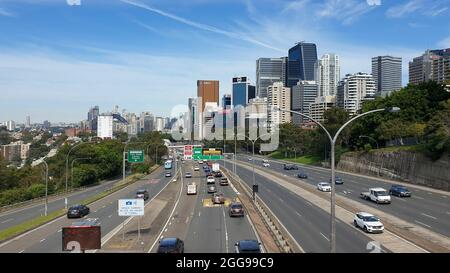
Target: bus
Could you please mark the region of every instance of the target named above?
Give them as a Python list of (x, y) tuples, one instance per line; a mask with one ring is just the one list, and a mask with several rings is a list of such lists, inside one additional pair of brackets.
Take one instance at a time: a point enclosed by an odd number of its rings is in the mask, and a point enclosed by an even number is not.
[(167, 160), (166, 162), (165, 160), (164, 166), (166, 170), (168, 169), (172, 169), (172, 160)]

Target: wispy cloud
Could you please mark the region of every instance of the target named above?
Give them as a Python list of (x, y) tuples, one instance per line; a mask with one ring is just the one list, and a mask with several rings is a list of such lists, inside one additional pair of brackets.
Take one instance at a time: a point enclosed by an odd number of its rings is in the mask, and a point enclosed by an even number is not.
[(443, 13), (449, 9), (450, 1), (448, 0), (409, 0), (401, 4), (390, 7), (386, 12), (386, 15), (391, 18), (400, 18), (417, 12), (423, 15), (434, 17), (439, 15)]
[(295, 11), (303, 10), (310, 1), (311, 0), (295, 0), (297, 1), (287, 2), (282, 12)]
[(366, 1), (350, 0), (325, 0), (325, 1), (318, 10), (317, 13), (318, 16), (323, 17), (333, 18), (341, 21), (345, 25), (350, 25), (358, 19), (363, 15), (376, 8), (378, 5), (368, 5)]
[(0, 16), (13, 17), (15, 16), (15, 14), (9, 11), (4, 8), (0, 7)]
[(126, 0), (120, 0), (121, 2), (129, 4), (152, 12), (171, 19), (179, 22), (186, 25), (202, 30), (212, 32), (218, 34), (224, 35), (230, 38), (237, 39), (249, 42), (259, 46), (282, 52), (285, 51), (281, 49), (260, 41), (252, 38), (247, 37), (245, 34), (237, 33), (225, 30), (212, 26), (200, 23), (166, 12), (159, 9), (154, 8), (142, 3)]

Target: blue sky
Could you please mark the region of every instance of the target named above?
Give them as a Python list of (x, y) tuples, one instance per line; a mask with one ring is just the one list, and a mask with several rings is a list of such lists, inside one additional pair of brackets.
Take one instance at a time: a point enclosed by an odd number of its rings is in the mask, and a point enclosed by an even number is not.
[(286, 55), (287, 49), (299, 41), (316, 42), (319, 56), (325, 53), (335, 53), (341, 56), (341, 76), (347, 73), (370, 72), (371, 57), (388, 54), (403, 57), (403, 83), (407, 84), (407, 62), (427, 49), (450, 47), (450, 0), (299, 0), (295, 1), (267, 0), (81, 0), (79, 5), (67, 5), (78, 0), (0, 0), (0, 121), (13, 120), (24, 123), (26, 115), (31, 115), (32, 122), (51, 121), (79, 121), (86, 118), (86, 113), (90, 106), (99, 105), (101, 111), (111, 110), (115, 105), (133, 112), (150, 111), (158, 115), (169, 115), (175, 105), (186, 104), (188, 97), (196, 95), (196, 79), (220, 79), (220, 94), (230, 93), (232, 76), (246, 76), (255, 81), (255, 60), (260, 57), (278, 57)]

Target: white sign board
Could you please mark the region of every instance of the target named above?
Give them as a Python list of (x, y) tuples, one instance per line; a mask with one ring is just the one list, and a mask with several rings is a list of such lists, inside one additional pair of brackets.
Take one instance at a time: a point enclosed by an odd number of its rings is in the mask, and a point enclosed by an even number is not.
[(142, 199), (119, 199), (118, 202), (118, 215), (121, 216), (143, 216), (144, 214), (144, 200)]

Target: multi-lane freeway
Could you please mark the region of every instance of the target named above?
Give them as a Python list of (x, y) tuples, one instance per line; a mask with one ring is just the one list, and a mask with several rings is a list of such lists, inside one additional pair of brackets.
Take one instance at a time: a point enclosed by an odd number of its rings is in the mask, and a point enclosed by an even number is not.
[[(403, 198), (392, 196), (392, 203), (388, 205), (377, 205), (376, 203), (364, 200), (360, 198), (360, 193), (374, 187), (381, 187), (387, 190), (395, 183), (385, 180), (341, 172), (336, 173), (343, 179), (344, 185), (336, 185), (336, 193), (343, 196), (393, 215), (410, 223), (414, 223), (430, 230), (441, 234), (450, 237), (450, 194), (437, 190), (427, 189), (423, 187), (407, 186), (412, 193), (412, 198)], [(286, 176), (297, 177), (298, 173), (303, 172), (308, 175), (308, 179), (298, 179), (299, 183), (307, 183), (312, 185), (316, 185), (320, 182), (330, 182), (330, 170), (314, 167), (306, 166), (302, 166), (297, 170), (283, 170), (284, 163), (276, 160), (270, 160), (270, 166), (264, 167)], [(236, 158), (242, 162), (252, 163), (248, 156), (241, 155)], [(255, 158), (254, 166), (263, 167), (263, 162), (261, 158)]]
[[(125, 198), (134, 198), (138, 189), (147, 189), (151, 198), (161, 191), (171, 178), (166, 178), (163, 171), (160, 168), (150, 175), (139, 181), (104, 198), (89, 205), (91, 213), (83, 218), (98, 218), (101, 224), (101, 234), (105, 235), (122, 223), (125, 219), (117, 214), (117, 200)], [(53, 253), (62, 252), (62, 240), (61, 229), (65, 226), (69, 226), (78, 219), (68, 219), (65, 215), (55, 220), (38, 228), (17, 237), (4, 243), (0, 244), (0, 252), (16, 252)], [(14, 214), (18, 215), (21, 213), (29, 213), (28, 210), (34, 208), (30, 208), (25, 210), (17, 210)], [(106, 190), (109, 184), (102, 185)], [(91, 189), (95, 192), (100, 189)], [(84, 199), (87, 195), (79, 198)], [(78, 193), (82, 195), (88, 193)], [(38, 210), (37, 206), (35, 209)]]
[[(239, 241), (249, 239), (258, 240), (248, 216), (231, 218), (228, 214), (228, 207), (230, 203), (237, 200), (238, 196), (232, 186), (220, 186), (219, 182), (219, 178), (215, 178), (215, 184), (218, 193), (223, 193), (226, 199), (225, 204), (213, 204), (211, 200), (212, 194), (207, 193), (206, 177), (201, 165), (193, 162), (186, 162), (183, 166), (183, 174), (190, 172), (193, 178), (183, 178), (183, 189), (173, 217), (170, 221), (168, 227), (162, 233), (161, 237), (177, 237), (183, 240), (185, 244), (185, 252), (196, 253), (230, 253), (234, 252), (234, 244)], [(197, 187), (197, 195), (187, 195), (187, 183), (196, 183)], [(157, 249), (157, 243), (150, 251), (155, 253)], [(200, 166), (200, 171), (194, 171), (194, 166)]]

